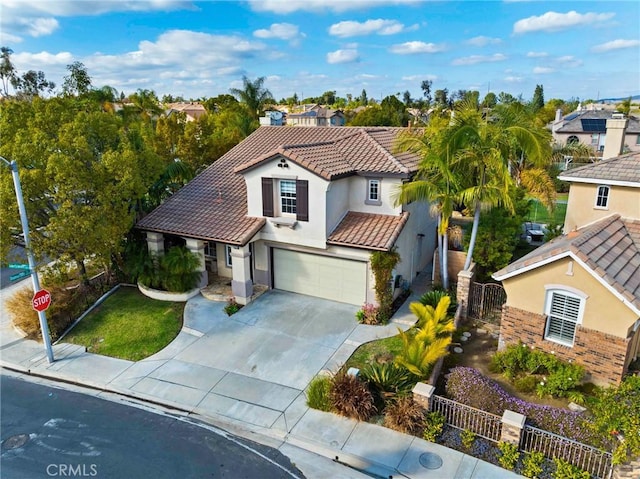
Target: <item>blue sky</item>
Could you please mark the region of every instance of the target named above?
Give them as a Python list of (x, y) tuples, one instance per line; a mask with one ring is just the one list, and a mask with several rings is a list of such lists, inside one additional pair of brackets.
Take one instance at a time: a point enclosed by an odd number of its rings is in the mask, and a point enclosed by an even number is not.
[(640, 1), (514, 1), (334, 0), (306, 0), (186, 1), (164, 0), (41, 1), (3, 0), (0, 15), (0, 44), (14, 50), (13, 61), (19, 71), (42, 70), (61, 87), (66, 65), (76, 61), (84, 62), (96, 87), (109, 85), (128, 94), (140, 88), (153, 89), (158, 95), (171, 94), (192, 98), (216, 96), (241, 85), (242, 74), (252, 78), (266, 76), (265, 84), (277, 99), (297, 93), (299, 97), (318, 96), (328, 90), (335, 90), (339, 96), (359, 95), (364, 88), (372, 99), (409, 90), (414, 98), (421, 96), (420, 81), (433, 80), (433, 90), (444, 88), (454, 91), (462, 89), (499, 92), (503, 91), (530, 99), (537, 84), (543, 84), (546, 99), (626, 97), (640, 93)]

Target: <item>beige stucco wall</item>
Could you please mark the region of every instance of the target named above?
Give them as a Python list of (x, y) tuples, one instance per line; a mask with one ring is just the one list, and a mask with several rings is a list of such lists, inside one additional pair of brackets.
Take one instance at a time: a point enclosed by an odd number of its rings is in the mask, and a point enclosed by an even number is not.
[[(584, 226), (616, 213), (628, 218), (640, 218), (640, 188), (635, 188), (610, 185), (608, 208), (595, 207), (598, 184), (572, 183), (569, 194), (564, 229), (565, 233)], [(601, 185), (608, 185), (604, 181)]]
[(578, 263), (569, 258), (565, 258), (555, 262), (502, 281), (507, 294), (507, 305), (539, 314), (544, 314), (546, 293), (545, 285), (565, 285), (580, 291), (588, 296), (586, 300), (582, 325), (586, 328), (592, 329), (623, 338), (627, 337), (630, 328), (638, 318), (635, 314)]

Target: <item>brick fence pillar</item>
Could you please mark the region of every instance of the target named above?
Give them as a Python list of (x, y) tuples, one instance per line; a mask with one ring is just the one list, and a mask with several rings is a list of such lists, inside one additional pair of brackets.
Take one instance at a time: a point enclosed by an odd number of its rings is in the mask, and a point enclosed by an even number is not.
[(505, 410), (502, 417), (501, 441), (513, 444), (519, 446), (526, 419), (526, 416), (509, 410)]
[(612, 479), (636, 479), (640, 477), (640, 457), (635, 459), (624, 464), (614, 466), (613, 469)]
[(435, 392), (435, 387), (429, 384), (418, 382), (414, 387), (412, 391), (414, 401), (421, 406), (427, 411), (431, 411), (431, 399)]
[(470, 270), (463, 270), (458, 273), (457, 282), (457, 289), (456, 294), (458, 303), (461, 305), (461, 319), (467, 319), (470, 289), (475, 275), (475, 264), (472, 263)]

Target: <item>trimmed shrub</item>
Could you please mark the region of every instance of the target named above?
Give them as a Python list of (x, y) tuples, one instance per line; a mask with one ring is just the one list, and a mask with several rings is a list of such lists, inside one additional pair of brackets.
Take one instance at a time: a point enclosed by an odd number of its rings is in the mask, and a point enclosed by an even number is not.
[(327, 412), (331, 410), (330, 389), (331, 391), (331, 378), (324, 376), (317, 376), (310, 383), (306, 393), (307, 399), (307, 405), (312, 408)]
[(419, 405), (409, 396), (399, 397), (389, 403), (385, 409), (384, 422), (384, 426), (401, 432), (407, 434), (420, 435), (424, 428), (424, 409)]
[(514, 470), (520, 456), (517, 444), (508, 443), (508, 442), (501, 441), (498, 443), (498, 447), (501, 453), (499, 459), (500, 466), (508, 470)]
[(431, 442), (436, 442), (438, 438), (442, 433), (446, 422), (445, 416), (441, 413), (434, 411), (426, 414), (425, 418), (423, 436), (424, 439)]
[(523, 465), (522, 474), (526, 477), (531, 478), (535, 478), (539, 477), (543, 470), (542, 466), (545, 460), (545, 455), (540, 452), (529, 452), (524, 455), (523, 461)]
[(472, 431), (467, 429), (465, 429), (461, 431), (460, 436), (463, 448), (467, 451), (470, 451), (473, 446), (474, 443), (476, 438), (476, 434)]
[(341, 372), (334, 376), (331, 381), (330, 398), (332, 409), (342, 415), (362, 421), (368, 420), (377, 410), (374, 404), (374, 399), (372, 394), (367, 385), (354, 376)]
[(558, 458), (554, 460), (556, 466), (556, 470), (553, 476), (556, 479), (590, 479), (590, 476), (589, 472), (583, 470), (562, 459)]

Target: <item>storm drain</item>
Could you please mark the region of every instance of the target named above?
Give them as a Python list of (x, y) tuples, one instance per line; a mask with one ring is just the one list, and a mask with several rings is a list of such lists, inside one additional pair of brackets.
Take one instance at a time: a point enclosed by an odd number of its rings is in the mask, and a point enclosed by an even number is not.
[(419, 462), (421, 465), (423, 467), (430, 470), (434, 470), (438, 469), (443, 465), (443, 461), (441, 457), (437, 454), (429, 452), (424, 452), (419, 457)]

